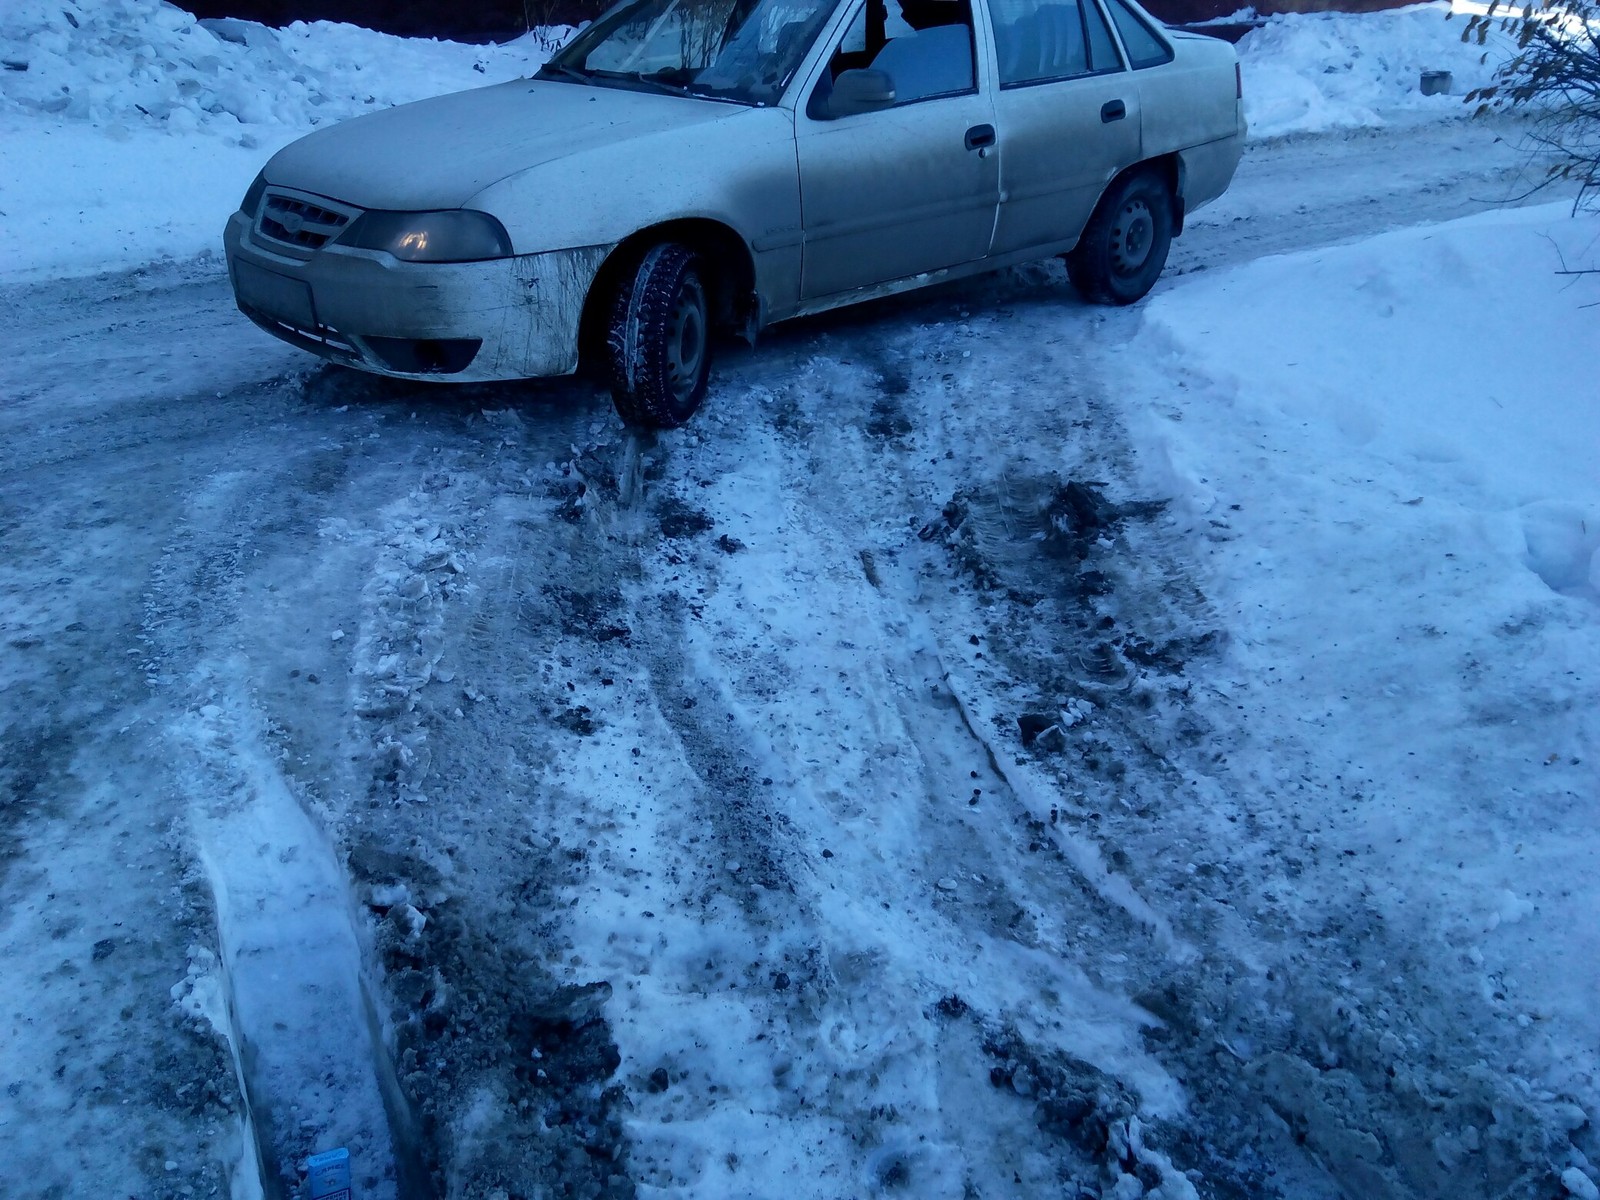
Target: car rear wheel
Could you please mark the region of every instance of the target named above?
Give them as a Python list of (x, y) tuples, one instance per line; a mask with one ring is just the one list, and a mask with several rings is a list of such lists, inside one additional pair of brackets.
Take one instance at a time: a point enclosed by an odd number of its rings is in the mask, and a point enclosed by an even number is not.
[(664, 243), (647, 250), (636, 270), (624, 276), (613, 301), (607, 339), (607, 366), (615, 407), (626, 424), (651, 428), (673, 428), (686, 422), (698, 408), (707, 388), (711, 355), (711, 322), (706, 288), (696, 253), (678, 243)]
[(1173, 228), (1173, 199), (1167, 182), (1154, 171), (1144, 170), (1118, 178), (1102, 197), (1081, 236), (1077, 247), (1065, 256), (1070, 280), (1084, 298), (1094, 303), (1124, 305), (1136, 302), (1150, 291), (1164, 267), (1170, 247)]

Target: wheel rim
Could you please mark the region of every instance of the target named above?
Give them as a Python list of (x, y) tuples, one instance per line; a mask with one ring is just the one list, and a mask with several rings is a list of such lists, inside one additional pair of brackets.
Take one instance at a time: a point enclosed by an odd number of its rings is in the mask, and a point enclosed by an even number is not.
[(704, 292), (698, 280), (692, 278), (685, 281), (674, 306), (668, 326), (667, 361), (670, 386), (675, 399), (680, 402), (690, 399), (698, 385), (707, 349), (707, 327)]
[(1148, 261), (1155, 238), (1155, 221), (1149, 205), (1144, 199), (1136, 197), (1128, 200), (1119, 212), (1111, 230), (1111, 266), (1118, 276), (1129, 276), (1138, 273)]

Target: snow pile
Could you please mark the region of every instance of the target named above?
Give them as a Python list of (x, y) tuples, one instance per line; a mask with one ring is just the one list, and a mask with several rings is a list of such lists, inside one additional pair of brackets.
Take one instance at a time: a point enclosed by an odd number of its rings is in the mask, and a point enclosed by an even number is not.
[(1147, 463), (1191, 517), (1213, 580), (1208, 591), (1237, 640), (1215, 683), (1261, 734), (1229, 755), (1248, 802), (1266, 820), (1300, 824), (1309, 844), (1344, 849), (1301, 889), (1361, 886), (1391, 929), (1423, 922), (1440, 933), (1505, 1025), (1519, 1069), (1573, 1095), (1593, 1095), (1600, 1021), (1593, 1003), (1600, 957), (1600, 806), (1600, 414), (1592, 362), (1600, 276), (1559, 273), (1600, 265), (1600, 218), (1552, 204), (1393, 233), (1351, 246), (1269, 259), (1170, 289), (1153, 300), (1131, 358), (1152, 357)]
[[(1379, 125), (1400, 114), (1445, 118), (1468, 115), (1461, 98), (1471, 89), (1487, 84), (1501, 52), (1492, 41), (1488, 47), (1461, 44), (1464, 19), (1449, 20), (1450, 4), (1437, 3), (1369, 14), (1323, 13), (1277, 15), (1237, 43), (1243, 71), (1246, 112), (1253, 138)], [(1422, 95), (1420, 88), (1421, 73), (1437, 69), (1452, 72), (1450, 94)]]
[(247, 126), (301, 130), (368, 111), (467, 87), (532, 74), (566, 31), (540, 31), (504, 45), (476, 46), (430, 40), (397, 38), (349, 25), (297, 22), (282, 30), (233, 19), (204, 22), (161, 0), (13, 0), (0, 15), (0, 107), (102, 122), (153, 122), (180, 133), (204, 127), (228, 134)]
[(3, 0), (0, 4), (0, 241), (0, 279), (24, 279), (81, 273), (216, 252), (223, 223), (268, 155), (315, 126), (392, 105), (532, 74), (571, 29), (542, 29), (499, 47), (391, 37), (346, 24), (298, 23), (281, 30), (238, 20), (201, 21), (160, 0)]
[(1192, 363), (1251, 397), (1262, 397), (1278, 421), (1342, 436), (1421, 487), (1416, 464), (1431, 464), (1427, 492), (1487, 512), (1511, 512), (1549, 501), (1596, 505), (1591, 527), (1600, 538), (1600, 411), (1593, 388), (1593, 317), (1580, 306), (1600, 298), (1588, 277), (1558, 274), (1597, 265), (1600, 217), (1568, 218), (1568, 204), (1499, 210), (1463, 221), (1388, 234), (1351, 246), (1265, 259), (1237, 270), (1181, 286), (1151, 303), (1148, 324), (1172, 333)]
[[(1392, 233), (1354, 245), (1260, 260), (1243, 268), (1180, 286), (1152, 301), (1146, 323), (1174, 338), (1190, 363), (1263, 408), (1266, 416), (1314, 437), (1338, 436), (1393, 477), (1397, 493), (1411, 488), (1482, 513), (1521, 513), (1519, 528), (1546, 530), (1550, 503), (1589, 511), (1590, 535), (1600, 543), (1600, 414), (1592, 378), (1594, 318), (1581, 307), (1600, 298), (1590, 277), (1559, 273), (1600, 266), (1600, 216), (1568, 217), (1568, 204), (1493, 211), (1467, 220)], [(1531, 552), (1530, 566), (1553, 588), (1586, 587), (1595, 600), (1590, 561), (1557, 564), (1548, 552)], [(1530, 532), (1529, 547), (1560, 539)]]

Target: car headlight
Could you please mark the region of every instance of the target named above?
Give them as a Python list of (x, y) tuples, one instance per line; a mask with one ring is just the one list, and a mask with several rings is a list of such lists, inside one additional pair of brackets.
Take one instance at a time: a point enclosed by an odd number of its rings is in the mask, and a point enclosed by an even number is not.
[(488, 214), (471, 210), (449, 210), (428, 212), (392, 212), (370, 211), (360, 215), (337, 241), (347, 247), (385, 251), (402, 260), (421, 262), (466, 262), (510, 256), (513, 252), (509, 236), (500, 222)]
[(240, 205), (240, 211), (253, 219), (256, 217), (262, 197), (267, 185), (263, 172), (259, 172), (249, 187)]

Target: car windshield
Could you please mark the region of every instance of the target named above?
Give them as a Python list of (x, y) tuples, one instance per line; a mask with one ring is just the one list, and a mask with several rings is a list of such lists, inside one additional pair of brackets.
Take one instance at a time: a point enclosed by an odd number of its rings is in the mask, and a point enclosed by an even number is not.
[(549, 61), (539, 76), (699, 96), (755, 105), (775, 103), (839, 0), (636, 0), (610, 10)]

